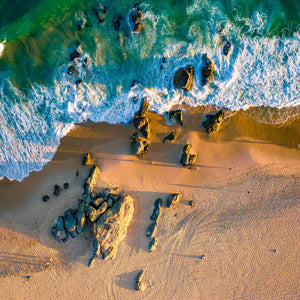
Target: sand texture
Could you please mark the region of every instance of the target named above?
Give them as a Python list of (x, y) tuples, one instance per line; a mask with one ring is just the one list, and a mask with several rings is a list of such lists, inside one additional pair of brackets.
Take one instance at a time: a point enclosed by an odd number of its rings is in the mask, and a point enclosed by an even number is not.
[[(226, 118), (222, 129), (218, 132), (208, 135), (200, 125), (206, 109), (185, 109), (183, 126), (165, 120), (162, 116), (150, 113), (152, 133), (149, 152), (142, 158), (131, 155), (130, 137), (136, 131), (131, 123), (129, 126), (87, 123), (79, 125), (64, 138), (54, 158), (41, 172), (33, 173), (20, 183), (4, 180), (0, 182), (1, 199), (0, 204), (0, 299), (298, 299), (300, 276), (299, 249), (300, 147), (300, 119), (293, 119), (282, 125), (266, 125), (258, 123), (241, 112)], [(83, 191), (82, 185), (88, 174), (90, 166), (81, 166), (81, 154), (89, 151), (102, 172), (97, 187), (119, 187), (122, 193), (130, 194), (135, 200), (134, 214), (125, 239), (119, 246), (114, 261), (97, 259), (92, 267), (88, 268), (88, 260), (92, 252), (92, 237), (89, 226), (77, 237), (60, 246), (50, 234), (54, 220), (66, 210), (75, 206)], [(159, 239), (156, 248), (151, 254), (148, 250), (149, 242), (146, 233), (155, 202), (159, 197), (164, 201), (155, 236)], [(179, 162), (183, 147), (188, 143), (192, 144), (191, 153), (198, 154), (198, 160), (192, 169), (182, 167)], [(182, 202), (174, 208), (166, 208), (166, 200), (171, 193), (182, 193)], [(136, 277), (144, 269), (143, 281), (146, 285), (145, 291), (135, 291)], [(66, 182), (70, 183), (68, 189), (63, 189), (58, 197), (52, 194), (55, 183), (61, 186)], [(161, 140), (175, 129), (178, 137), (174, 142), (164, 144)], [(51, 198), (46, 202), (42, 202), (42, 197), (47, 194)], [(195, 206), (189, 206), (192, 199)]]

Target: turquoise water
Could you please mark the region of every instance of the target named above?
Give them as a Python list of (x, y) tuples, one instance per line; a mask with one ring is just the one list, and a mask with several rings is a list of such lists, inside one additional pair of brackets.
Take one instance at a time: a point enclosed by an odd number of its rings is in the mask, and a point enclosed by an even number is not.
[[(300, 1), (228, 1), (189, 0), (183, 1), (140, 1), (143, 28), (142, 32), (132, 32), (133, 25), (130, 20), (130, 12), (136, 1), (102, 1), (101, 4), (108, 8), (104, 22), (100, 23), (94, 10), (99, 6), (100, 1), (56, 0), (34, 0), (28, 1), (2, 0), (0, 4), (0, 42), (7, 38), (0, 61), (0, 146), (0, 177), (21, 180), (31, 172), (40, 170), (54, 155), (62, 137), (72, 128), (74, 123), (83, 122), (87, 120), (126, 124), (131, 121), (143, 98), (147, 97), (150, 103), (150, 109), (160, 113), (167, 111), (175, 104), (184, 103), (193, 106), (209, 104), (234, 110), (245, 109), (252, 106), (295, 107), (300, 105), (300, 21)], [(195, 70), (195, 84), (190, 92), (176, 90), (173, 85), (173, 76), (177, 69), (192, 63)], [(201, 87), (201, 58), (204, 53), (208, 54), (215, 66), (214, 80), (205, 87)], [(70, 55), (80, 45), (82, 54), (75, 62), (70, 62)], [(224, 39), (232, 44), (231, 50), (226, 57), (223, 53)], [(72, 63), (78, 72), (76, 76), (66, 74)], [(76, 25), (85, 21), (86, 25), (80, 32)], [(120, 18), (120, 28), (116, 30), (113, 23)], [(292, 116), (282, 116), (281, 121)], [(139, 101), (132, 101), (137, 95)]]

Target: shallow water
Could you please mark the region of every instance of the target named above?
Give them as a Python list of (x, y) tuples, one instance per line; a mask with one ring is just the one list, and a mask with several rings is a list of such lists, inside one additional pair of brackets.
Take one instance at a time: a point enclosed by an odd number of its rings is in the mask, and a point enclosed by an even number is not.
[[(259, 106), (273, 107), (277, 113), (270, 113), (267, 118), (261, 114), (248, 114), (260, 122), (279, 123), (299, 114), (300, 94), (300, 29), (300, 4), (296, 1), (210, 1), (206, 0), (166, 1), (140, 1), (140, 9), (143, 14), (143, 32), (133, 33), (129, 14), (136, 1), (102, 1), (101, 4), (108, 8), (104, 22), (100, 23), (93, 9), (99, 6), (99, 1), (57, 0), (32, 0), (25, 3), (18, 0), (4, 1), (0, 5), (0, 42), (7, 39), (0, 63), (0, 146), (0, 177), (21, 180), (31, 172), (39, 170), (53, 157), (62, 137), (77, 123), (90, 119), (96, 122), (105, 121), (113, 124), (130, 122), (145, 96), (149, 101), (151, 110), (161, 113), (167, 111), (175, 104), (185, 103), (191, 106), (210, 105), (236, 110)], [(177, 69), (192, 63), (195, 71), (195, 84), (190, 92), (174, 89), (173, 76)], [(208, 54), (215, 66), (214, 80), (205, 87), (201, 86), (201, 58), (204, 53)], [(76, 61), (77, 76), (68, 75), (67, 71), (70, 64), (70, 54), (80, 43), (83, 54)], [(228, 57), (222, 51), (225, 39), (233, 45)], [(86, 27), (79, 31), (75, 22), (86, 22)], [(117, 31), (112, 24), (120, 16), (120, 27)], [(275, 108), (285, 108), (282, 113)], [(132, 87), (133, 80), (138, 82)], [(132, 101), (137, 95), (139, 100)]]

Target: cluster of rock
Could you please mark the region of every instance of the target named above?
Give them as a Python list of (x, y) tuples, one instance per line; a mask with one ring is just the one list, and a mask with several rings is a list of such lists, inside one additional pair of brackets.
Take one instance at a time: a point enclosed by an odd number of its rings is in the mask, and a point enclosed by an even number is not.
[(150, 219), (154, 222), (152, 223), (151, 223), (147, 229), (146, 233), (146, 237), (149, 238), (150, 238), (149, 248), (148, 248), (150, 253), (155, 250), (156, 247), (158, 242), (158, 238), (154, 236), (156, 232), (158, 224), (159, 219), (161, 215), (162, 209), (162, 201), (161, 199), (157, 199), (154, 204), (154, 209), (152, 214), (150, 217)]
[(224, 115), (225, 115), (223, 110), (221, 110), (215, 114), (208, 114), (207, 113), (206, 118), (207, 119), (202, 122), (202, 126), (205, 128), (208, 133), (211, 133), (220, 130), (221, 127), (224, 119)]
[(84, 230), (89, 223), (92, 223), (93, 245), (93, 254), (88, 265), (92, 265), (96, 257), (101, 255), (102, 259), (113, 258), (117, 247), (126, 237), (127, 229), (133, 217), (134, 205), (134, 199), (129, 195), (119, 195), (119, 188), (111, 189), (106, 189), (98, 194), (95, 190), (100, 175), (100, 171), (99, 167), (94, 165), (90, 170), (89, 174), (83, 185), (84, 192), (78, 202), (77, 208), (73, 209), (68, 209), (63, 216), (59, 216), (55, 221), (51, 231), (55, 239), (61, 244), (66, 243), (70, 235), (73, 239)]
[[(63, 190), (62, 187), (57, 184), (56, 185), (55, 183), (54, 188), (53, 194), (56, 196), (59, 196), (62, 190)], [(49, 195), (44, 195), (42, 198), (43, 202), (47, 202), (50, 198)], [(67, 182), (63, 184), (63, 187), (64, 189), (68, 189), (69, 185), (69, 182), (68, 184)]]
[(180, 163), (184, 166), (186, 167), (190, 167), (191, 168), (195, 163), (197, 159), (197, 155), (195, 154), (190, 154), (191, 146), (192, 148), (191, 144), (186, 144), (183, 149), (183, 153), (181, 157)]
[[(150, 120), (148, 114), (149, 103), (145, 98), (141, 105), (140, 109), (135, 116), (133, 121), (134, 125), (139, 132), (134, 133), (132, 137), (131, 138), (131, 142), (132, 154), (142, 157), (146, 154), (145, 153), (149, 150), (149, 139), (151, 131), (150, 126)], [(142, 136), (139, 135), (140, 132)]]
[(141, 31), (143, 27), (141, 21), (143, 16), (138, 3), (136, 3), (132, 10), (130, 14), (130, 19), (133, 25), (133, 31), (135, 32), (139, 32)]
[(188, 91), (190, 91), (194, 83), (194, 69), (192, 65), (189, 65), (185, 68), (181, 68), (177, 70), (174, 76), (173, 83), (175, 88), (179, 88)]

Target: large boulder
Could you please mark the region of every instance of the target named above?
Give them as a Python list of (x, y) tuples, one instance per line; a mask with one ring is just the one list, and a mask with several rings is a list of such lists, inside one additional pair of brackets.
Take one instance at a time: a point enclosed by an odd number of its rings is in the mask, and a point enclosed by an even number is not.
[(202, 78), (201, 82), (203, 86), (207, 84), (212, 79), (214, 70), (214, 66), (212, 62), (208, 57), (207, 54), (203, 54), (202, 59), (201, 70)]
[(220, 130), (221, 127), (223, 122), (224, 116), (225, 115), (223, 111), (221, 110), (214, 115), (213, 114), (209, 114), (206, 116), (206, 120), (202, 122), (202, 126), (205, 128), (208, 133), (211, 133)]
[(134, 199), (129, 195), (125, 195), (109, 209), (105, 213), (99, 217), (93, 228), (93, 232), (94, 236), (100, 244), (102, 259), (112, 258), (115, 252), (117, 247), (125, 238), (127, 233), (127, 229), (129, 225), (132, 220), (134, 209)]
[(131, 138), (131, 144), (132, 154), (142, 157), (148, 152), (149, 148), (149, 143), (147, 139), (140, 137), (139, 138), (137, 134), (134, 134)]
[(174, 76), (173, 83), (175, 88), (179, 88), (188, 91), (190, 91), (194, 83), (194, 69), (192, 65), (188, 65), (187, 68), (181, 68), (177, 70)]

